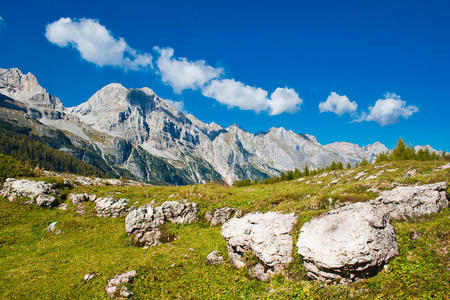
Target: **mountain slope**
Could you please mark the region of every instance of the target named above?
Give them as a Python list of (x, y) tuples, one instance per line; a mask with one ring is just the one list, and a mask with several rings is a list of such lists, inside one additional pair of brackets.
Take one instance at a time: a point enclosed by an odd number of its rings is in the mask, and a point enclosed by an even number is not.
[[(307, 134), (299, 134), (280, 128), (271, 128), (268, 132), (256, 134), (249, 133), (235, 125), (225, 128), (214, 123), (206, 124), (191, 115), (183, 113), (158, 96), (150, 88), (128, 89), (117, 83), (107, 85), (94, 94), (85, 102), (75, 107), (65, 108), (57, 97), (48, 94), (31, 73), (23, 74), (17, 69), (0, 69), (0, 93), (8, 97), (14, 102), (15, 108), (3, 106), (7, 110), (21, 110), (39, 123), (62, 132), (77, 147), (83, 149), (93, 149), (109, 174), (131, 177), (149, 182), (159, 183), (185, 184), (212, 181), (223, 181), (229, 184), (236, 180), (245, 178), (258, 179), (279, 174), (282, 171), (303, 167), (316, 168), (327, 166), (333, 161), (349, 162), (353, 164), (364, 158), (372, 161), (377, 153), (388, 151), (386, 147), (379, 143), (363, 147), (348, 143), (336, 143), (324, 146), (319, 143), (315, 137)], [(92, 163), (90, 157), (80, 157), (85, 161)], [(64, 151), (74, 152), (61, 147), (55, 147)]]

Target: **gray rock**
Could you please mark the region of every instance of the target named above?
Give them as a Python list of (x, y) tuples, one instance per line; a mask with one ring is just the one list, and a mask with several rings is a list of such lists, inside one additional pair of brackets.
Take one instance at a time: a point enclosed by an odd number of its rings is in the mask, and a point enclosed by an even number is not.
[(185, 224), (189, 224), (197, 220), (198, 207), (196, 203), (192, 202), (181, 203), (176, 201), (165, 201), (161, 207), (163, 213), (166, 220), (172, 223)]
[(90, 281), (90, 280), (94, 278), (95, 274), (93, 273), (89, 273), (87, 274), (83, 277), (84, 283), (86, 283)]
[(56, 209), (62, 210), (66, 210), (68, 209), (68, 205), (66, 203), (62, 203), (56, 207), (58, 208)]
[[(131, 283), (138, 273), (134, 270), (129, 272), (118, 275), (115, 275), (114, 278), (113, 278), (109, 280), (105, 289), (107, 294), (112, 298), (119, 296), (127, 298), (131, 296), (131, 294), (126, 288), (126, 286), (124, 290), (123, 287), (119, 292), (118, 289), (121, 285)], [(129, 292), (127, 293), (123, 293), (123, 291)]]
[(207, 265), (215, 265), (222, 264), (224, 260), (222, 256), (220, 255), (219, 251), (215, 250), (213, 250), (207, 255), (206, 262)]
[(450, 163), (448, 163), (442, 166), (437, 168), (437, 170), (443, 170), (450, 169)]
[(33, 202), (43, 207), (51, 207), (56, 205), (57, 201), (55, 197), (51, 195), (57, 193), (57, 191), (54, 184), (46, 183), (43, 181), (37, 181), (22, 179), (20, 180), (12, 178), (7, 178), (4, 183), (2, 188), (0, 192), (0, 195), (4, 197), (10, 201), (14, 201), (19, 198), (29, 198)]
[(436, 213), (445, 208), (448, 207), (448, 200), (446, 196), (447, 182), (439, 182), (441, 183), (430, 184), (419, 186), (407, 186), (394, 188), (393, 190), (387, 191), (383, 191), (378, 198), (369, 202), (378, 208), (389, 214), (392, 219), (397, 220), (410, 220), (425, 215)]
[(129, 199), (122, 198), (118, 200), (111, 196), (103, 198), (99, 198), (95, 201), (96, 205), (95, 207), (97, 216), (102, 217), (109, 217), (113, 218), (120, 217), (127, 214), (130, 210), (128, 207)]
[(155, 246), (161, 244), (160, 238), (162, 237), (161, 226), (167, 221), (172, 223), (185, 224), (189, 224), (197, 220), (198, 207), (196, 203), (190, 202), (181, 203), (174, 201), (168, 201), (157, 207), (153, 207), (151, 204), (131, 210), (128, 214), (125, 221), (125, 226), (126, 232), (130, 235), (132, 235), (136, 244), (142, 246)]
[(155, 246), (161, 243), (160, 239), (161, 235), (160, 227), (164, 222), (164, 215), (160, 207), (153, 208), (151, 205), (146, 205), (133, 210), (128, 214), (125, 220), (125, 226), (126, 232), (130, 235), (132, 235), (136, 244), (142, 246)]
[(238, 268), (244, 268), (248, 263), (246, 256), (248, 252), (257, 259), (258, 263), (253, 266), (247, 266), (251, 275), (265, 281), (269, 280), (272, 275), (280, 273), (292, 260), (292, 238), (290, 233), (296, 221), (296, 217), (294, 213), (288, 214), (283, 214), (274, 212), (261, 213), (257, 212), (248, 214), (240, 218), (233, 218), (226, 222), (222, 227), (222, 234), (226, 241), (230, 259), (232, 264)]
[(363, 171), (358, 173), (353, 177), (355, 180), (356, 180), (361, 178), (366, 175), (367, 175), (367, 172)]
[(56, 228), (56, 226), (58, 222), (52, 222), (47, 228), (47, 232), (55, 232)]
[(347, 283), (376, 274), (387, 263), (398, 254), (398, 247), (396, 242), (394, 228), (389, 222), (389, 216), (368, 203), (354, 203), (331, 211), (322, 216), (314, 218), (302, 226), (297, 243), (298, 252), (303, 258), (307, 276), (316, 279), (329, 282), (334, 281)]
[(422, 235), (423, 234), (417, 231), (412, 231), (410, 232), (409, 233), (410, 239), (413, 240), (417, 240), (421, 238)]
[(205, 212), (205, 218), (207, 222), (211, 223), (212, 226), (220, 226), (233, 217), (239, 217), (242, 215), (242, 211), (234, 209), (235, 208), (226, 207), (222, 207), (224, 208), (216, 209), (212, 215), (210, 211)]
[(89, 201), (89, 195), (86, 193), (82, 193), (84, 194), (70, 194), (69, 196), (69, 200), (75, 205), (80, 204), (86, 201)]

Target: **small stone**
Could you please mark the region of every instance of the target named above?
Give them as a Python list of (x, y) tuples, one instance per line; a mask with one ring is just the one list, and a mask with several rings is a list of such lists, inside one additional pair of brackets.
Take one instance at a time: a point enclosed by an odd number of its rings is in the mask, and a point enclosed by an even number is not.
[(58, 222), (52, 222), (47, 228), (47, 232), (54, 232), (56, 229), (56, 224), (57, 226)]
[(196, 250), (192, 248), (187, 249), (191, 252), (194, 252)]
[(169, 266), (172, 268), (174, 268), (176, 265), (176, 263), (173, 263)]
[(224, 260), (222, 256), (220, 255), (219, 251), (215, 250), (213, 250), (207, 255), (206, 262), (207, 265), (215, 265), (222, 264)]
[(128, 292), (127, 286), (126, 288), (125, 286), (121, 288), (120, 293), (119, 293), (121, 297), (128, 298), (132, 296), (132, 294), (129, 290)]
[[(134, 270), (129, 272), (118, 275), (115, 275), (113, 278), (109, 280), (105, 289), (107, 294), (112, 298), (117, 296), (117, 291), (118, 287), (124, 284), (126, 284), (131, 283), (138, 273)], [(123, 297), (127, 297), (126, 294), (122, 295), (123, 287), (122, 288), (119, 293), (119, 295)], [(128, 291), (125, 286), (125, 291), (129, 292)], [(130, 295), (131, 297), (131, 292)]]
[(185, 253), (184, 258), (189, 258), (190, 257), (187, 253), (186, 255)]
[(409, 233), (410, 239), (413, 240), (417, 240), (421, 238), (422, 235), (423, 234), (417, 231), (412, 231), (410, 232)]
[(90, 280), (94, 278), (95, 274), (93, 273), (89, 273), (87, 274), (83, 277), (83, 279), (85, 284), (90, 281)]
[(60, 204), (58, 207), (57, 205), (57, 209), (62, 210), (67, 210), (68, 209), (68, 205), (65, 203)]

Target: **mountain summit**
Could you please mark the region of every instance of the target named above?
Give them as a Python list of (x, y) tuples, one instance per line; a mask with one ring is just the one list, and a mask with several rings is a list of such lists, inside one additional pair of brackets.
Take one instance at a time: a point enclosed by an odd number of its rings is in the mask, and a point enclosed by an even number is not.
[(223, 181), (229, 184), (236, 180), (247, 178), (261, 178), (276, 175), (285, 170), (324, 167), (335, 161), (354, 164), (365, 158), (372, 162), (378, 153), (389, 151), (384, 145), (378, 142), (364, 147), (344, 142), (321, 145), (315, 137), (308, 134), (299, 134), (283, 128), (272, 128), (266, 132), (255, 134), (245, 131), (235, 124), (225, 128), (215, 123), (207, 124), (189, 114), (185, 114), (157, 95), (150, 88), (128, 89), (118, 83), (111, 83), (99, 90), (85, 102), (75, 107), (65, 108), (59, 99), (47, 93), (45, 89), (39, 85), (35, 76), (30, 73), (25, 75), (19, 69), (0, 69), (0, 93), (19, 102), (27, 108), (26, 113), (40, 123), (63, 132), (73, 144), (84, 149), (90, 148), (96, 154), (95, 159), (81, 156), (80, 158), (93, 164), (116, 176), (125, 176), (153, 183), (189, 184), (210, 181)]

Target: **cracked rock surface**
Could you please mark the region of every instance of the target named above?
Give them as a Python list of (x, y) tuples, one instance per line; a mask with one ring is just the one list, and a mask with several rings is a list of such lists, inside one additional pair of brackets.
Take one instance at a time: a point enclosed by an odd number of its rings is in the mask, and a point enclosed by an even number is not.
[(56, 205), (57, 201), (55, 197), (51, 195), (56, 193), (57, 191), (54, 184), (47, 183), (43, 181), (36, 181), (32, 180), (22, 179), (7, 178), (3, 184), (3, 187), (0, 192), (0, 195), (6, 198), (11, 202), (16, 200), (19, 198), (29, 198), (31, 202), (36, 203), (43, 207), (51, 207)]
[[(249, 267), (250, 275), (264, 281), (268, 281), (272, 275), (280, 273), (292, 260), (292, 252), (293, 242), (290, 233), (297, 219), (294, 213), (288, 214), (283, 214), (276, 212), (271, 212), (263, 213), (257, 212), (248, 214), (240, 218), (233, 218), (226, 222), (222, 227), (222, 234), (226, 241), (230, 259), (232, 264), (238, 268)], [(254, 265), (248, 266), (247, 256), (249, 254), (257, 258), (258, 262)]]
[(333, 281), (347, 283), (376, 274), (387, 263), (398, 254), (398, 247), (393, 226), (389, 223), (389, 215), (368, 203), (354, 203), (331, 211), (324, 215), (312, 219), (301, 228), (297, 244), (298, 252), (303, 258), (307, 274), (311, 278), (329, 282)]
[(418, 186), (405, 186), (397, 187), (391, 190), (382, 192), (380, 196), (370, 203), (382, 210), (395, 220), (410, 220), (425, 215), (436, 213), (445, 208), (448, 207), (448, 200), (446, 195), (447, 183), (445, 182), (438, 182), (440, 183), (429, 184)]

